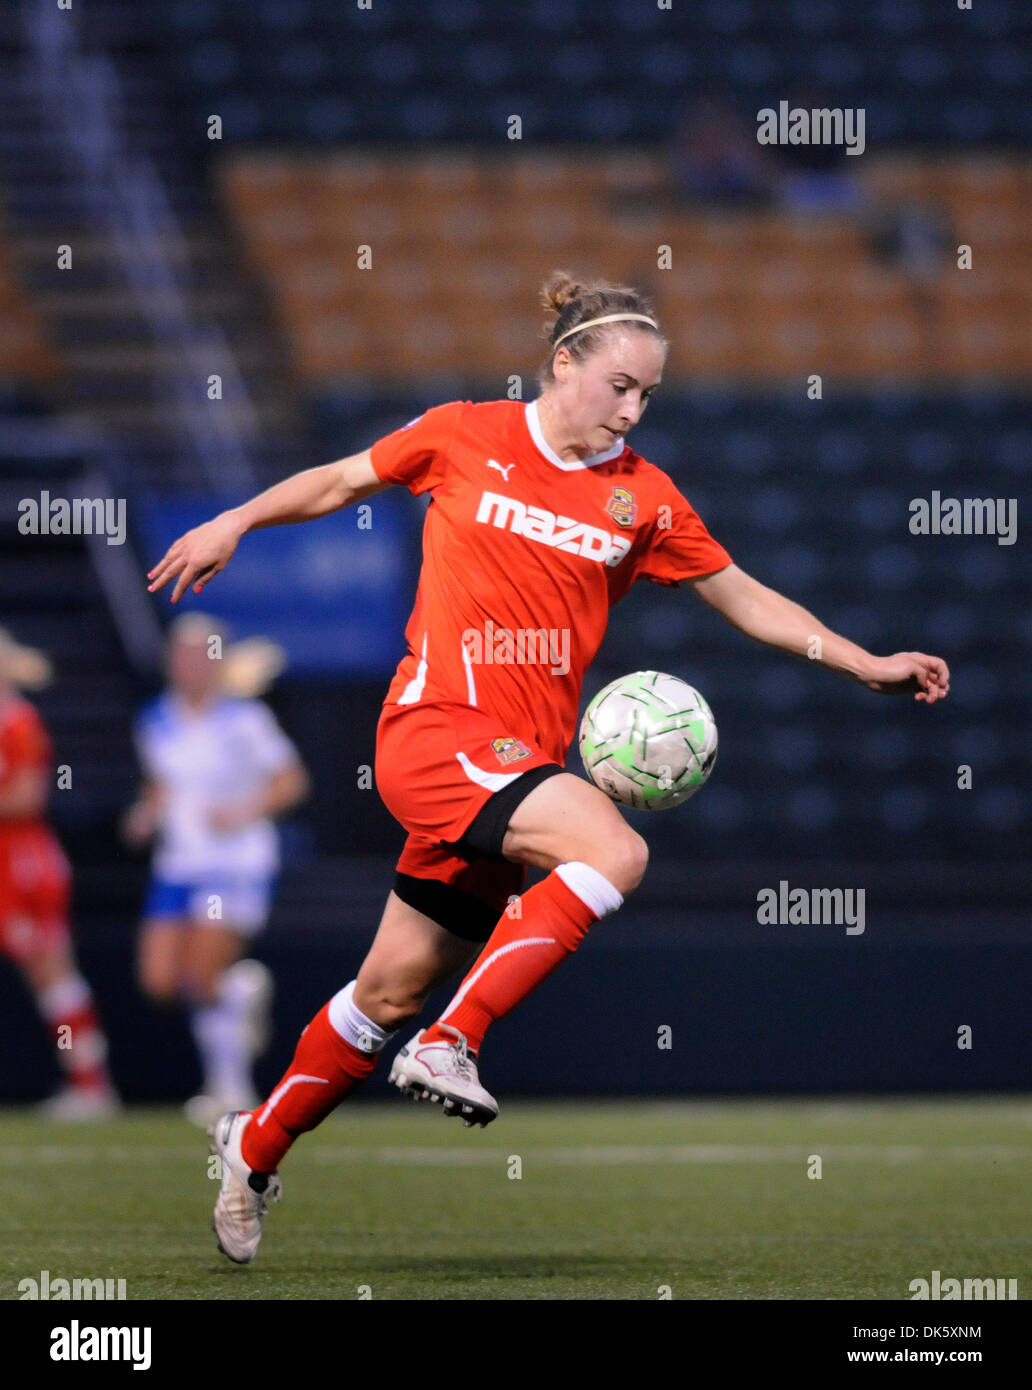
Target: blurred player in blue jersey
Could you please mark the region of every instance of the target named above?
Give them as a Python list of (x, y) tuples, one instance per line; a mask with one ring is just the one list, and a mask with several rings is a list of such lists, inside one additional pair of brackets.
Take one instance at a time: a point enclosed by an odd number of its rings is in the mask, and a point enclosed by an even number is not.
[(260, 640), (228, 647), (215, 620), (197, 613), (178, 620), (170, 630), (167, 659), (168, 689), (143, 710), (136, 724), (137, 747), (145, 779), (141, 794), (123, 821), (126, 839), (139, 846), (155, 839), (152, 875), (139, 938), (138, 975), (145, 994), (159, 1004), (181, 1002), (187, 1006), (204, 1073), (202, 1092), (186, 1103), (188, 1117), (206, 1125), (228, 1108), (255, 1103), (252, 1064), (266, 1044), (272, 981), (266, 966), (244, 957), (249, 942), (265, 927), (279, 858), (275, 817), (291, 810), (307, 793), (308, 779), (296, 750), (264, 703), (254, 697), (283, 664), (278, 648)]

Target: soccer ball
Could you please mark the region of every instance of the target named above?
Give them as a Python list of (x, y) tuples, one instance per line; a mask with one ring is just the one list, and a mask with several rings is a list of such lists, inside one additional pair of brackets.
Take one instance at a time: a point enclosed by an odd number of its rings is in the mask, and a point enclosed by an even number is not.
[(600, 690), (588, 705), (580, 725), (579, 750), (588, 778), (614, 800), (635, 809), (666, 810), (690, 798), (704, 785), (714, 767), (718, 745), (717, 727), (708, 703), (697, 690), (677, 677), (654, 671), (639, 671), (620, 678)]

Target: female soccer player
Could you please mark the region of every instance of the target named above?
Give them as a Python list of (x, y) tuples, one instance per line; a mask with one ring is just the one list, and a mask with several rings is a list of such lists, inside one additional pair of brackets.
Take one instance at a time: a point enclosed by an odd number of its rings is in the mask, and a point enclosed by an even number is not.
[(56, 1058), (66, 1078), (63, 1088), (45, 1104), (44, 1111), (51, 1119), (86, 1120), (106, 1118), (118, 1110), (118, 1101), (106, 1068), (107, 1043), (96, 1013), (90, 988), (77, 967), (69, 930), (70, 869), (59, 843), (43, 818), (53, 775), (51, 745), (38, 711), (21, 693), (21, 688), (37, 689), (49, 683), (52, 668), (41, 652), (17, 644), (6, 631), (0, 630), (0, 954), (8, 957), (20, 971), (53, 1038)]
[[(880, 692), (908, 692), (931, 704), (949, 690), (945, 662), (913, 651), (879, 659), (829, 630), (804, 609), (746, 575), (714, 539), (667, 475), (632, 452), (624, 439), (660, 382), (667, 346), (649, 304), (633, 290), (604, 284), (581, 286), (559, 273), (545, 289), (550, 352), (534, 402), (452, 403), (436, 407), (360, 454), (292, 477), (178, 539), (150, 574), (152, 592), (175, 580), (172, 601), (202, 589), (229, 561), (249, 529), (316, 518), (398, 483), (431, 497), (423, 534), (423, 565), (403, 659), (390, 686), (378, 728), (376, 771), (378, 792), (408, 834), (377, 936), (356, 978), (331, 999), (302, 1034), (292, 1065), (263, 1106), (221, 1118), (212, 1132), (224, 1179), (213, 1222), (222, 1251), (240, 1263), (254, 1258), (268, 1201), (279, 1197), (278, 1164), (298, 1134), (315, 1127), (376, 1065), (377, 1054), (401, 1026), (416, 1016), (430, 991), (475, 960), (441, 1017), (399, 1051), (389, 1078), (400, 1089), (483, 1126), (497, 1115), (498, 1105), (479, 1082), (476, 1059), (489, 1024), (508, 1013), (574, 950), (593, 923), (617, 909), (640, 882), (647, 863), (647, 846), (602, 791), (562, 768), (575, 728), (582, 677), (602, 641), (610, 608), (638, 578), (674, 588), (685, 582), (736, 627), (764, 642), (802, 656), (820, 636), (823, 664)], [(527, 865), (548, 871), (515, 905)]]
[(223, 648), (223, 637), (214, 619), (197, 614), (178, 619), (170, 630), (167, 659), (169, 689), (143, 710), (135, 733), (146, 780), (141, 796), (126, 815), (123, 829), (129, 842), (139, 845), (157, 837), (152, 880), (144, 908), (137, 970), (143, 991), (157, 1004), (186, 1003), (204, 1074), (202, 1092), (186, 1103), (187, 1117), (207, 1126), (227, 1110), (256, 1102), (251, 1068), (265, 1041), (272, 984), (268, 969), (256, 961), (242, 958), (246, 945), (266, 924), (277, 861), (277, 843), (272, 818), (289, 810), (307, 793), (307, 778), (295, 749), (261, 700), (229, 696), (226, 687), (253, 647)]

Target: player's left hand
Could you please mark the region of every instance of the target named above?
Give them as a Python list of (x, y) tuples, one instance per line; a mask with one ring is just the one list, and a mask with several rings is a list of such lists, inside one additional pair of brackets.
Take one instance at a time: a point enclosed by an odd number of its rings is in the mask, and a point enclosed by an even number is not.
[(944, 660), (919, 652), (901, 652), (885, 658), (874, 658), (862, 681), (870, 690), (886, 694), (914, 694), (916, 700), (931, 703), (946, 697), (949, 691), (949, 670)]

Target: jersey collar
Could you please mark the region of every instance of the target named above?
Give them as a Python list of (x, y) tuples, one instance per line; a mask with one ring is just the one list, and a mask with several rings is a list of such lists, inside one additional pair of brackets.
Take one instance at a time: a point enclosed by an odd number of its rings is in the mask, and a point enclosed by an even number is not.
[(538, 403), (536, 399), (525, 405), (525, 418), (529, 432), (536, 447), (545, 458), (555, 466), (564, 471), (575, 471), (591, 467), (620, 457), (626, 446), (624, 440), (618, 440), (608, 449), (579, 460), (568, 461), (563, 459), (550, 447), (545, 439), (541, 428), (538, 411)]

